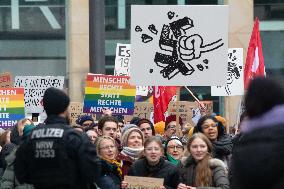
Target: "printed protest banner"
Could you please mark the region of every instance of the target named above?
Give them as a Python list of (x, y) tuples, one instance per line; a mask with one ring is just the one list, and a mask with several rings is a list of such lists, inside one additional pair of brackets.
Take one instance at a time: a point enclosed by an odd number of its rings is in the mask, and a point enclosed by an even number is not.
[(128, 115), (132, 115), (134, 111), (134, 103), (136, 90), (135, 86), (131, 86), (129, 83), (129, 76), (118, 76), (95, 74), (88, 74), (86, 80), (85, 95), (83, 111), (85, 113), (102, 114), (103, 109), (110, 109), (115, 116), (115, 114)]
[(96, 114), (91, 114), (83, 113), (83, 103), (81, 102), (70, 102), (69, 110), (70, 122), (71, 125), (75, 125), (76, 124), (76, 120), (77, 120), (79, 116), (85, 115), (89, 115), (92, 116), (93, 119), (96, 120)]
[(26, 113), (42, 113), (44, 112), (42, 104), (42, 100), (45, 90), (50, 87), (54, 87), (56, 88), (63, 89), (64, 83), (64, 77), (62, 76), (16, 76), (15, 78), (14, 87), (24, 87), (25, 93), (24, 92), (25, 98), (25, 109)]
[[(114, 75), (117, 76), (130, 76), (131, 58), (131, 45), (129, 44), (124, 44), (118, 43), (116, 49), (115, 67), (114, 71)], [(137, 86), (136, 89), (136, 94), (138, 97), (139, 99), (139, 96), (147, 96), (148, 94), (148, 86)]]
[(128, 184), (127, 189), (138, 189), (142, 188), (153, 189), (157, 189), (161, 187), (159, 186), (163, 186), (164, 179), (162, 178), (144, 177), (129, 176), (125, 176), (124, 179)]
[(15, 125), (17, 121), (25, 117), (24, 100), (24, 89), (22, 88), (0, 88), (0, 128), (6, 129), (11, 127)]
[(139, 85), (162, 86), (185, 86), (183, 85), (198, 86), (225, 85), (226, 81), (227, 65), (228, 39), (228, 6), (196, 6), (156, 5), (132, 5), (131, 8), (131, 72), (131, 84)]
[(211, 96), (230, 96), (243, 95), (244, 93), (244, 82), (243, 61), (243, 49), (241, 48), (230, 48), (228, 51), (228, 55), (227, 76), (227, 82), (225, 86), (211, 86)]
[(0, 76), (0, 88), (9, 88), (13, 87), (12, 80), (12, 78), (11, 73), (7, 72), (3, 73), (1, 73)]

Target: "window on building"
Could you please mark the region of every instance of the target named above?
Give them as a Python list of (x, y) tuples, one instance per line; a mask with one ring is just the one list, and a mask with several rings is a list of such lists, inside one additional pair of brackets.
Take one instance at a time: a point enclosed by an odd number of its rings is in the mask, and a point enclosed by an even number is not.
[[(66, 75), (66, 62), (65, 19), (65, 0), (45, 0), (47, 1), (37, 0), (30, 1), (24, 0), (0, 0), (0, 63), (1, 65), (0, 72), (10, 71), (14, 76), (19, 75)], [(21, 69), (18, 69), (20, 64)]]

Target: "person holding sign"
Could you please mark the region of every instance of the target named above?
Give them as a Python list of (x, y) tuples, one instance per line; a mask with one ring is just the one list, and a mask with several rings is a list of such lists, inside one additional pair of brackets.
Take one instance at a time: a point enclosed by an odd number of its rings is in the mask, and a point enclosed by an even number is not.
[(228, 177), (226, 171), (226, 166), (223, 161), (218, 159), (212, 158), (212, 145), (210, 141), (204, 134), (200, 133), (195, 133), (190, 139), (187, 144), (187, 148), (191, 155), (179, 164), (179, 169), (181, 177), (181, 182), (176, 189), (203, 189), (207, 188), (214, 189), (229, 189), (229, 182)]
[(116, 157), (118, 153), (118, 151), (115, 140), (112, 137), (108, 136), (102, 136), (97, 139), (96, 143), (97, 153), (98, 155), (101, 159), (102, 165), (101, 172), (101, 176), (97, 179), (96, 183), (99, 188), (102, 189), (120, 189), (121, 179), (122, 173), (121, 169), (121, 165), (117, 160), (116, 162)]
[[(159, 188), (160, 189), (176, 189), (179, 181), (179, 172), (176, 166), (169, 162), (163, 159), (163, 152), (164, 150), (161, 142), (159, 138), (154, 136), (152, 137), (147, 138), (144, 144), (144, 153), (145, 157), (136, 161), (131, 167), (129, 170), (127, 175), (131, 176), (150, 177), (159, 178), (163, 178), (164, 180), (164, 185)], [(126, 189), (128, 185), (128, 183), (124, 181), (123, 180), (121, 185), (122, 189)]]

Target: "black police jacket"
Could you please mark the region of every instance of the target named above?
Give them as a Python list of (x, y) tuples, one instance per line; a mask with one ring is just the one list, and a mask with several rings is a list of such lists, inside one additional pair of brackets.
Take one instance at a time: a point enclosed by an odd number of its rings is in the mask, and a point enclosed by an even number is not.
[(87, 135), (78, 132), (72, 128), (67, 124), (66, 119), (58, 116), (53, 115), (48, 117), (45, 123), (40, 125), (33, 129), (29, 137), (21, 144), (16, 153), (15, 168), (15, 174), (19, 182), (33, 184), (37, 188), (68, 188), (81, 189), (88, 188), (100, 176), (101, 166), (101, 162), (96, 153), (96, 149), (95, 145), (91, 143)]

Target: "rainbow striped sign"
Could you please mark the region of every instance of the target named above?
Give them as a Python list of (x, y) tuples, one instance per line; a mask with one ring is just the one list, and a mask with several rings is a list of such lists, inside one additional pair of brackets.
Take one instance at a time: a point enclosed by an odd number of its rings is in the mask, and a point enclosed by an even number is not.
[(118, 76), (95, 74), (88, 74), (86, 80), (85, 95), (83, 111), (85, 113), (102, 114), (104, 109), (110, 109), (115, 116), (115, 114), (128, 115), (132, 115), (134, 111), (134, 105), (136, 90), (136, 86), (129, 86), (129, 76)]
[(14, 126), (17, 122), (19, 120), (25, 117), (25, 113), (24, 108), (25, 105), (24, 100), (24, 88), (0, 88), (0, 127), (4, 129), (10, 128), (10, 127)]

